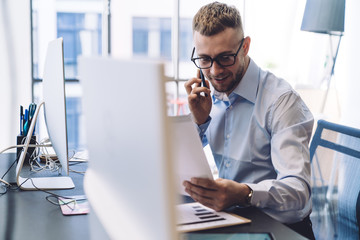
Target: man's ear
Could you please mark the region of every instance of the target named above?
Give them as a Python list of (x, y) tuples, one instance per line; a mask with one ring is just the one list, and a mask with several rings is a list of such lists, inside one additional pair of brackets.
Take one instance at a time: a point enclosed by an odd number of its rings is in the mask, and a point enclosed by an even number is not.
[(244, 55), (245, 57), (248, 53), (250, 48), (251, 39), (248, 35), (244, 40), (243, 47), (242, 47), (244, 50)]

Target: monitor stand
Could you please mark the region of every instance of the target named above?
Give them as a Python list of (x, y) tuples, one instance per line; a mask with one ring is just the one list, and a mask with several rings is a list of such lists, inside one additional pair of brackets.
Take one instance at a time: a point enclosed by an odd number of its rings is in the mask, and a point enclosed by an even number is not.
[(27, 134), (23, 149), (19, 158), (18, 163), (16, 169), (16, 178), (17, 184), (21, 189), (25, 190), (60, 189), (70, 189), (75, 187), (75, 186), (72, 180), (69, 176), (42, 177), (33, 177), (29, 178), (20, 176), (21, 171), (24, 163), (26, 154), (30, 143), (31, 138), (40, 109), (44, 104), (42, 101), (37, 108), (34, 115), (30, 126)]

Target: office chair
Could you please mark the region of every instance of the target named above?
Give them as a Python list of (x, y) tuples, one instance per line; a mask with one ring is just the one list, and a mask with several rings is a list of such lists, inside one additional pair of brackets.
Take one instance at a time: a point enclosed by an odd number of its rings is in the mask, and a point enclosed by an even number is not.
[(360, 238), (360, 192), (359, 190), (358, 199), (357, 197), (356, 212), (357, 220), (359, 232), (359, 240)]
[[(310, 156), (312, 167), (314, 163), (313, 158), (315, 158), (317, 166), (319, 166), (318, 158), (316, 150), (320, 147), (333, 152), (333, 167), (325, 196), (325, 191), (320, 194), (313, 193), (313, 198), (314, 208), (318, 207), (323, 209), (327, 208), (330, 213), (330, 218), (334, 228), (334, 237), (340, 239), (358, 239), (359, 235), (359, 227), (357, 217), (359, 208), (358, 203), (360, 187), (360, 129), (353, 128), (346, 126), (325, 121), (319, 119), (317, 127), (310, 146)], [(336, 133), (336, 138), (330, 139), (330, 133)], [(338, 178), (338, 184), (336, 189), (335, 181), (336, 173)], [(321, 190), (323, 190), (324, 184), (322, 184)], [(320, 196), (320, 200), (316, 198)], [(320, 174), (323, 183), (322, 175)], [(319, 167), (319, 172), (321, 172)]]

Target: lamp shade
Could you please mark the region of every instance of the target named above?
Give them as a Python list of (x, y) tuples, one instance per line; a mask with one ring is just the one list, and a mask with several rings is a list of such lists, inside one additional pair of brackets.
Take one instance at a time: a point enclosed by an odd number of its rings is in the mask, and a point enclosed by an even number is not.
[(306, 31), (325, 34), (338, 35), (344, 32), (344, 27), (345, 5), (345, 0), (307, 0), (301, 27), (301, 30)]

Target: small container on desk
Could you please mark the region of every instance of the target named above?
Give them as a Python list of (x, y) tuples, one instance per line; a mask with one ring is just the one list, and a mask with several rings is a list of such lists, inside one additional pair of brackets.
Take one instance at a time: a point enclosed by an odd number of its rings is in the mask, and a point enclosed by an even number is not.
[[(35, 151), (35, 147), (30, 147), (27, 149), (27, 153), (25, 157), (24, 164), (30, 163), (29, 162), (30, 158), (34, 152)], [(18, 135), (17, 138), (17, 145), (24, 145), (26, 136), (20, 135)], [(24, 147), (18, 147), (16, 153), (16, 159), (18, 163), (18, 160)], [(30, 142), (31, 145), (35, 145), (36, 143), (36, 136), (32, 134)]]

